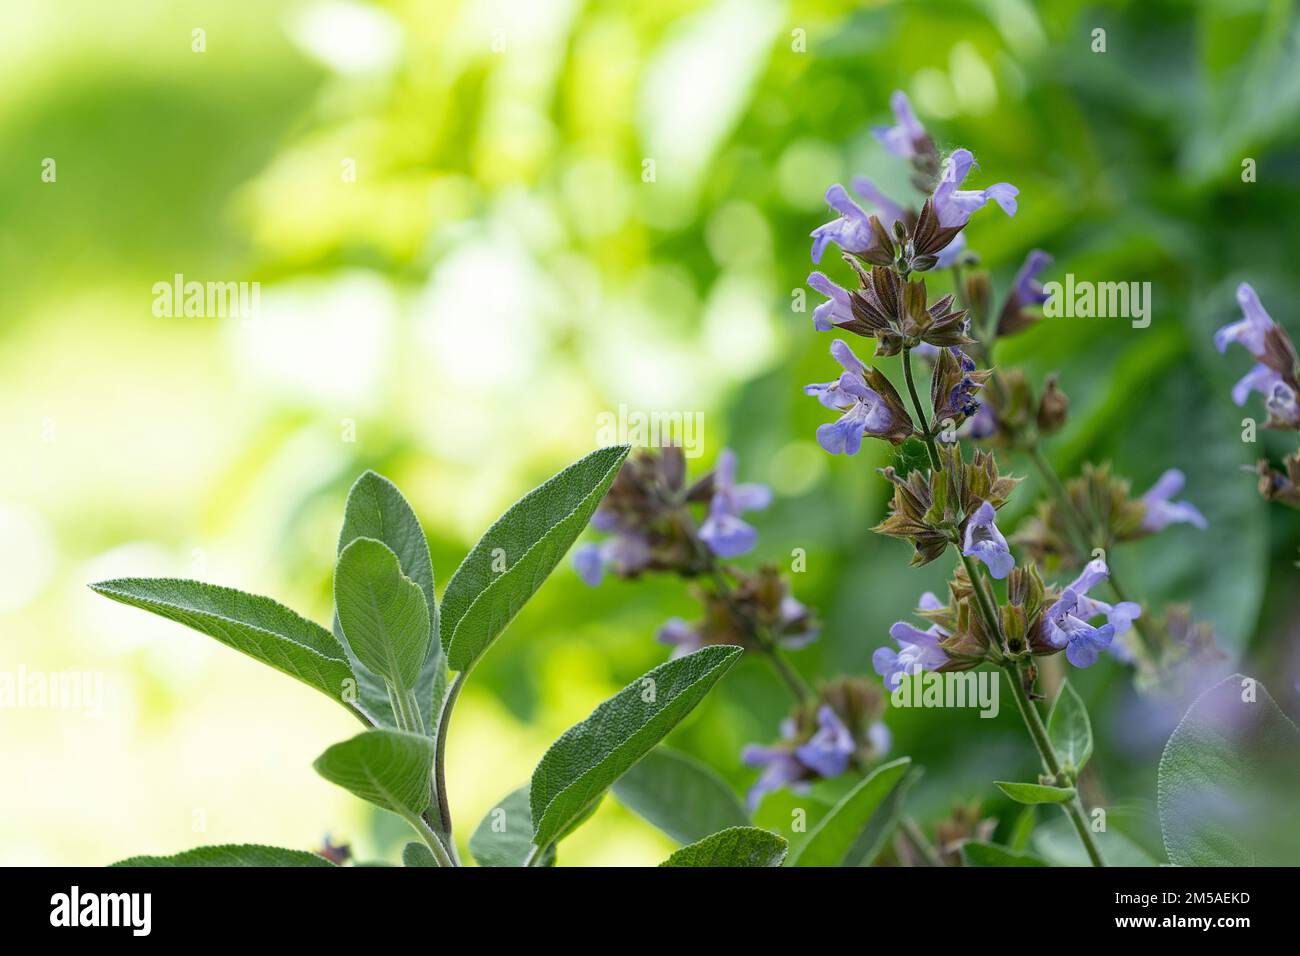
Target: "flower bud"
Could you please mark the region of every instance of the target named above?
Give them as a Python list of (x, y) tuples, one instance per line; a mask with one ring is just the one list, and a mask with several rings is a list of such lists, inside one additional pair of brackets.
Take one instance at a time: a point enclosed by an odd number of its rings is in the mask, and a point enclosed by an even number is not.
[(1056, 375), (1049, 375), (1045, 381), (1043, 394), (1039, 402), (1036, 419), (1039, 432), (1043, 434), (1050, 434), (1060, 429), (1067, 422), (1069, 399), (1058, 387)]

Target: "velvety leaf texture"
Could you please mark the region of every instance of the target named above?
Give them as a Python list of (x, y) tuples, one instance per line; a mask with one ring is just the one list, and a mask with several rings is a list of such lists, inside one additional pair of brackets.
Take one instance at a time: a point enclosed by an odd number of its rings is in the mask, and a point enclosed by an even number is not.
[[(512, 792), (486, 815), (476, 828), (469, 841), (469, 849), (478, 865), (486, 867), (519, 867), (524, 865), (533, 843), (533, 832), (529, 802), (529, 787), (523, 786)], [(545, 866), (554, 865), (556, 853), (554, 846), (548, 848), (541, 862)]]
[(869, 825), (873, 816), (885, 803), (893, 790), (905, 776), (911, 765), (911, 758), (904, 757), (878, 767), (843, 798), (817, 825), (791, 862), (796, 866), (833, 866), (860, 865), (860, 860), (849, 861), (850, 852), (856, 848), (859, 838)]
[[(433, 734), (447, 683), (446, 667), (439, 636), (439, 614), (434, 591), (434, 575), (426, 538), (413, 509), (393, 483), (372, 471), (367, 471), (355, 483), (349, 494), (337, 549), (339, 555), (357, 538), (370, 538), (383, 542), (398, 558), (403, 575), (418, 584), (424, 595), (430, 616), (430, 639), (427, 656), (413, 690), (418, 703), (425, 732)], [(336, 615), (334, 621), (334, 632), (351, 659), (358, 683), (359, 707), (376, 726), (396, 727), (384, 680), (360, 662), (349, 646)]]
[(618, 472), (630, 449), (626, 446), (614, 446), (593, 452), (524, 496), (489, 529), (455, 572), (444, 594), (442, 639), (449, 667), (458, 671), (469, 670), (549, 575), (584, 528)]
[(1031, 854), (1013, 851), (1005, 847), (983, 841), (968, 841), (961, 846), (961, 854), (964, 865), (974, 867), (1047, 867), (1049, 863)]
[(1049, 714), (1047, 728), (1053, 748), (1062, 762), (1073, 766), (1077, 770), (1084, 767), (1091, 755), (1093, 747), (1093, 736), (1089, 717), (1084, 703), (1069, 681), (1064, 680)]
[(420, 867), (437, 868), (438, 864), (431, 850), (424, 844), (417, 842), (412, 842), (405, 845), (402, 855), (403, 865), (407, 867)]
[(321, 776), (374, 804), (408, 818), (421, 814), (430, 803), (432, 765), (434, 754), (434, 742), (425, 736), (390, 730), (371, 730), (332, 746), (319, 756), (313, 766)]
[(714, 771), (696, 759), (678, 751), (660, 747), (649, 753), (613, 784), (613, 792), (622, 804), (680, 843), (690, 844), (725, 829), (748, 826), (750, 821), (738, 797)]
[(998, 781), (994, 784), (1011, 799), (1021, 804), (1030, 805), (1063, 803), (1072, 799), (1076, 792), (1073, 788), (1063, 788), (1036, 784)]
[(834, 808), (833, 804), (810, 793), (796, 793), (789, 789), (784, 788), (764, 795), (758, 807), (753, 814), (753, 824), (759, 827), (777, 833), (785, 838), (790, 847), (790, 857), (795, 857), (819, 824)]
[(545, 754), (533, 774), (530, 792), (531, 816), (536, 828), (535, 843), (544, 847), (566, 830), (611, 784), (663, 739), (700, 701), (742, 654), (742, 648), (723, 645), (708, 647), (660, 665), (603, 703), (585, 720), (566, 731)]
[(199, 847), (170, 856), (136, 856), (111, 864), (117, 867), (334, 867), (332, 863), (319, 855), (311, 852), (254, 844), (220, 845)]
[(775, 834), (753, 827), (733, 827), (711, 835), (678, 850), (659, 866), (666, 867), (706, 867), (725, 868), (748, 867), (779, 867), (784, 862), (788, 849), (786, 841)]
[(1171, 863), (1182, 866), (1292, 866), (1300, 856), (1300, 831), (1296, 796), (1300, 791), (1300, 732), (1275, 703), (1263, 685), (1236, 673), (1210, 688), (1193, 703), (1166, 745), (1158, 770), (1158, 806), (1164, 843)]
[(341, 703), (354, 675), (343, 648), (330, 632), (271, 599), (229, 588), (182, 579), (118, 579), (90, 585), (94, 591), (121, 603), (147, 610), (199, 631), (317, 689)]
[(335, 603), (342, 629), (354, 654), (369, 669), (393, 683), (409, 690), (414, 688), (430, 647), (430, 623), (428, 607), (419, 585), (403, 574), (396, 554), (380, 541), (369, 538), (358, 538), (351, 542), (339, 557), (334, 580)]
[(892, 838), (903, 816), (907, 797), (911, 789), (923, 774), (921, 768), (913, 767), (902, 777), (872, 814), (868, 822), (847, 852), (841, 865), (849, 867), (871, 866)]

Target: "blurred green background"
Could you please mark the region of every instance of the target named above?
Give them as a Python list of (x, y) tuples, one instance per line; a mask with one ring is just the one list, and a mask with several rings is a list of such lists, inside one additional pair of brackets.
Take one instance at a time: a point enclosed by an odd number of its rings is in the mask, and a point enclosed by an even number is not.
[[(1181, 467), (1211, 529), (1175, 528), (1112, 557), (1143, 601), (1187, 600), (1293, 715), (1300, 658), (1296, 642), (1296, 516), (1262, 503), (1241, 467), (1285, 440), (1246, 445), (1227, 388), (1249, 366), (1243, 353), (1217, 357), (1209, 333), (1237, 315), (1232, 288), (1249, 278), (1276, 319), (1300, 330), (1294, 255), (1300, 197), (1300, 30), (1292, 2), (971, 3), (567, 2), (556, 0), (334, 2), (17, 1), (0, 10), (0, 438), (0, 669), (103, 674), (103, 712), (0, 708), (0, 864), (92, 864), (208, 843), (255, 842), (314, 848), (327, 831), (368, 859), (395, 853), (403, 829), (314, 775), (309, 762), (356, 723), (311, 691), (193, 632), (92, 596), (86, 582), (125, 574), (196, 577), (270, 594), (326, 622), (335, 539), (349, 483), (371, 466), (402, 486), (426, 524), (440, 588), (479, 533), (519, 494), (595, 445), (597, 414), (619, 407), (705, 413), (705, 468), (726, 444), (739, 451), (742, 477), (774, 487), (755, 558), (786, 563), (794, 547), (809, 554), (795, 593), (824, 614), (823, 640), (794, 658), (807, 676), (870, 672), (869, 653), (951, 567), (907, 568), (907, 546), (869, 534), (884, 505), (886, 448), (832, 461), (811, 440), (825, 413), (798, 388), (833, 376), (828, 339), (790, 306), (809, 269), (807, 232), (825, 220), (825, 186), (863, 173), (904, 199), (907, 171), (870, 137), (900, 87), (943, 148), (968, 145), (982, 164), (976, 184), (1007, 180), (1020, 187), (1020, 215), (981, 212), (967, 235), (1002, 287), (1034, 246), (1057, 256), (1048, 276), (1153, 282), (1154, 323), (1142, 331), (1121, 320), (1056, 320), (1005, 345), (999, 362), (1060, 373), (1073, 418), (1048, 451), (1064, 472), (1108, 458), (1142, 490), (1166, 467)], [(563, 565), (479, 668), (455, 717), (449, 756), (452, 802), (462, 839), (504, 793), (524, 782), (550, 739), (665, 655), (652, 636), (665, 617), (693, 614), (683, 587), (671, 579), (584, 587)], [(989, 783), (1032, 769), (1031, 752), (1010, 708), (994, 722), (967, 711), (889, 713), (896, 748), (925, 765), (914, 814), (931, 821), (959, 797), (1011, 817)], [(1080, 676), (1098, 733), (1100, 778), (1117, 824), (1156, 850), (1154, 768), (1171, 716), (1135, 708), (1126, 669), (1108, 659)], [(743, 743), (772, 739), (788, 701), (761, 662), (746, 662), (673, 738), (744, 789), (755, 775), (738, 764)], [(565, 864), (657, 863), (671, 845), (610, 799), (560, 853)], [(152, 285), (179, 273), (192, 280), (261, 282), (259, 320), (154, 316)], [(1011, 529), (1040, 489), (1027, 479), (1001, 522)], [(1107, 30), (1107, 52), (1091, 52), (1095, 28)], [(1243, 159), (1256, 160), (1257, 182), (1242, 182)]]

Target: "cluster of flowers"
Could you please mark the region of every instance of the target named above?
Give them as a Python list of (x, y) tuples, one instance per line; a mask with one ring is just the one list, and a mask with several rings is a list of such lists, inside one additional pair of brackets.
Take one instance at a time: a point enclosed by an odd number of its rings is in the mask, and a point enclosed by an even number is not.
[(640, 450), (626, 462), (592, 519), (593, 528), (609, 534), (603, 541), (583, 544), (574, 552), (574, 566), (587, 585), (598, 586), (607, 572), (629, 580), (649, 572), (670, 573), (691, 581), (702, 612), (697, 622), (672, 617), (659, 629), (658, 638), (676, 656), (713, 644), (737, 644), (770, 660), (795, 697), (794, 709), (781, 728), (781, 742), (770, 747), (747, 747), (742, 756), (747, 765), (764, 769), (748, 798), (755, 806), (764, 793), (786, 786), (803, 787), (817, 779), (839, 776), (852, 767), (863, 768), (889, 750), (889, 734), (881, 720), (885, 702), (879, 688), (866, 680), (842, 677), (810, 689), (785, 661), (782, 653), (802, 648), (819, 637), (816, 615), (792, 595), (788, 579), (772, 564), (749, 571), (728, 563), (754, 549), (758, 535), (742, 514), (767, 507), (772, 497), (765, 485), (737, 482), (737, 458), (731, 450), (722, 450), (714, 470), (688, 485), (681, 449)]
[[(875, 340), (874, 358), (901, 356), (903, 389), (859, 357), (842, 337), (830, 344), (841, 374), (803, 390), (839, 417), (816, 428), (816, 440), (829, 455), (856, 455), (867, 437), (912, 449), (880, 473), (894, 486), (888, 515), (874, 530), (912, 543), (914, 566), (934, 561), (953, 547), (959, 560), (945, 600), (927, 591), (916, 606), (922, 626), (899, 620), (889, 631), (894, 645), (876, 648), (871, 663), (889, 691), (917, 672), (966, 670), (987, 663), (1003, 668), (1032, 696), (1038, 672), (1033, 658), (1062, 653), (1075, 667), (1090, 667), (1105, 653), (1152, 670), (1216, 654), (1212, 635), (1178, 607), (1151, 621), (1138, 603), (1125, 598), (1106, 557), (1112, 547), (1182, 522), (1203, 529), (1207, 520), (1192, 503), (1173, 500), (1185, 484), (1183, 473), (1169, 469), (1140, 497), (1106, 467), (1085, 466), (1081, 475), (1061, 483), (1038, 449), (1042, 437), (1064, 427), (1070, 403), (1053, 376), (1036, 391), (1022, 371), (992, 368), (993, 343), (1036, 324), (1046, 297), (1040, 277), (1053, 260), (1042, 250), (1030, 251), (997, 310), (988, 272), (962, 270), (978, 262), (964, 235), (973, 213), (992, 202), (1014, 217), (1019, 190), (1009, 183), (964, 189), (976, 162), (968, 149), (941, 154), (900, 91), (891, 99), (896, 124), (873, 131), (888, 152), (909, 162), (920, 205), (899, 204), (862, 176), (851, 183), (860, 203), (840, 183), (829, 187), (825, 199), (838, 216), (811, 232), (814, 265), (835, 245), (857, 280), (850, 288), (815, 270), (807, 283), (827, 298), (812, 311), (813, 329)], [(815, 617), (791, 595), (787, 581), (774, 567), (748, 573), (723, 563), (754, 548), (755, 532), (740, 515), (769, 504), (767, 488), (737, 483), (735, 456), (723, 451), (715, 471), (687, 487), (680, 453), (671, 449), (630, 459), (592, 523), (613, 537), (580, 550), (574, 559), (584, 579), (595, 585), (606, 570), (626, 578), (661, 570), (693, 579), (705, 613), (700, 621), (669, 620), (658, 636), (676, 652), (715, 642), (739, 643), (768, 657), (794, 693), (796, 704), (775, 745), (746, 747), (742, 761), (761, 772), (750, 803), (771, 790), (864, 770), (890, 748), (881, 687), (856, 676), (839, 677), (810, 690), (781, 656), (817, 637)], [(1220, 332), (1220, 341), (1245, 343), (1260, 362), (1237, 391), (1266, 390), (1273, 425), (1298, 427), (1295, 353), (1251, 295), (1242, 300), (1248, 318)], [(1008, 541), (996, 518), (1020, 480), (1000, 473), (992, 448), (1026, 452), (1053, 493)], [(949, 268), (955, 291), (931, 301), (925, 276)], [(912, 369), (915, 355), (931, 370), (928, 402), (923, 404)], [(1039, 568), (1075, 572), (1062, 584), (1048, 584)], [(696, 527), (690, 507), (707, 503), (707, 517)], [(1112, 602), (1097, 594), (1104, 581), (1115, 595)], [(913, 467), (922, 444), (928, 467)], [(1289, 492), (1270, 476), (1278, 498)], [(963, 442), (981, 445), (964, 456)], [(1004, 598), (986, 578), (1002, 583)], [(1019, 563), (1012, 544), (1027, 556)]]
[[(996, 315), (987, 273), (960, 276), (960, 267), (973, 261), (963, 235), (972, 214), (992, 200), (1009, 216), (1016, 214), (1018, 189), (1006, 182), (975, 190), (960, 188), (975, 165), (970, 151), (957, 148), (940, 165), (932, 142), (900, 91), (892, 98), (897, 125), (876, 132), (886, 150), (912, 163), (920, 189), (928, 194), (916, 213), (888, 199), (866, 178), (855, 180), (855, 190), (872, 205), (869, 211), (851, 200), (841, 185), (829, 187), (827, 201), (840, 217), (813, 230), (812, 260), (819, 263), (829, 243), (836, 243), (859, 279), (859, 289), (844, 289), (820, 271), (810, 274), (808, 284), (829, 298), (813, 311), (813, 328), (876, 339), (876, 357), (902, 354), (916, 419), (882, 371), (865, 366), (842, 339), (833, 341), (830, 352), (844, 370), (838, 380), (806, 386), (806, 392), (844, 415), (816, 430), (819, 443), (828, 453), (854, 455), (868, 436), (899, 444), (915, 436), (930, 444), (931, 469), (900, 475), (891, 467), (881, 471), (895, 486), (890, 516), (875, 530), (913, 543), (915, 564), (934, 560), (955, 544), (961, 556), (981, 562), (995, 581), (1009, 579), (1017, 562), (995, 518), (1016, 482), (1000, 476), (992, 455), (977, 450), (969, 463), (963, 460), (958, 440), (971, 439), (996, 447), (1035, 448), (1040, 436), (1063, 426), (1069, 402), (1052, 378), (1035, 402), (1023, 373), (980, 370), (972, 354), (989, 361), (993, 341), (1032, 326), (1046, 297), (1038, 278), (1052, 259), (1041, 250), (1031, 250)], [(1089, 667), (1108, 648), (1128, 660), (1131, 646), (1116, 642), (1142, 614), (1133, 601), (1108, 603), (1088, 593), (1111, 574), (1104, 558), (1086, 559), (1094, 547), (1147, 535), (1177, 521), (1205, 527), (1205, 519), (1191, 503), (1171, 501), (1184, 484), (1183, 474), (1171, 469), (1144, 495), (1131, 501), (1126, 483), (1106, 481), (1112, 500), (1104, 543), (1075, 539), (1067, 515), (1076, 510), (1068, 501), (1046, 503), (1018, 540), (1034, 557), (1058, 566), (1087, 562), (1076, 579), (1062, 588), (1044, 586), (1034, 563), (1010, 583), (997, 635), (971, 601), (984, 590), (965, 567), (958, 570), (947, 605), (931, 592), (921, 596), (918, 613), (931, 623), (925, 630), (901, 621), (890, 630), (897, 647), (881, 647), (872, 657), (875, 668), (892, 688), (910, 671), (965, 669), (1024, 650), (1035, 655), (1063, 651), (1074, 666)], [(953, 294), (929, 303), (924, 279), (911, 276), (952, 265), (963, 306), (955, 309)], [(933, 364), (929, 409), (920, 406), (908, 358), (913, 351)], [(932, 184), (920, 174), (933, 167), (940, 170)]]
[[(1273, 321), (1262, 305), (1254, 289), (1243, 282), (1235, 293), (1243, 314), (1242, 319), (1224, 326), (1215, 333), (1214, 342), (1221, 354), (1233, 343), (1241, 345), (1254, 357), (1256, 364), (1237, 382), (1232, 391), (1232, 397), (1237, 406), (1244, 406), (1255, 391), (1263, 395), (1268, 416), (1265, 427), (1287, 431), (1300, 431), (1300, 365), (1294, 345), (1284, 329)], [(1293, 507), (1300, 507), (1300, 450), (1284, 458), (1282, 471), (1275, 470), (1266, 458), (1257, 463), (1260, 493), (1266, 500), (1275, 500)]]

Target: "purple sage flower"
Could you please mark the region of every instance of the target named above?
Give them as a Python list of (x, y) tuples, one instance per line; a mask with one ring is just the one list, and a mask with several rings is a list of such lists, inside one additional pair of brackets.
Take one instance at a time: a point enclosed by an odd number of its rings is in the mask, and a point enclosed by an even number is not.
[(1038, 277), (1053, 261), (1051, 255), (1041, 250), (1035, 249), (1028, 254), (1013, 283), (1011, 294), (1018, 306), (1031, 305), (1040, 305), (1046, 302), (1050, 296), (1046, 293), (1042, 284), (1038, 281)]
[[(1109, 570), (1105, 560), (1098, 558), (1089, 562), (1077, 578), (1063, 591), (1061, 596), (1044, 615), (1043, 630), (1047, 642), (1056, 648), (1064, 648), (1071, 663), (1081, 668), (1091, 666), (1102, 651), (1112, 649), (1121, 660), (1132, 659), (1126, 646), (1112, 642), (1130, 629), (1134, 620), (1141, 616), (1142, 610), (1138, 603), (1125, 601), (1113, 605), (1088, 596), (1088, 591), (1108, 576)], [(1106, 623), (1100, 627), (1093, 626), (1089, 621), (1102, 616), (1106, 617)]]
[(811, 258), (814, 263), (819, 263), (827, 245), (834, 242), (846, 251), (859, 251), (870, 247), (873, 238), (869, 216), (849, 195), (841, 184), (833, 184), (825, 194), (826, 202), (831, 208), (840, 213), (839, 217), (813, 230), (810, 234), (813, 240)]
[[(951, 635), (937, 624), (932, 624), (925, 632), (904, 621), (900, 621), (891, 626), (889, 633), (899, 647), (898, 652), (887, 646), (878, 647), (872, 655), (873, 668), (884, 680), (885, 686), (891, 690), (896, 689), (904, 675), (936, 670), (950, 659), (938, 643)], [(919, 606), (921, 610), (938, 610), (944, 606), (932, 592), (925, 592), (921, 597)]]
[(1163, 473), (1153, 486), (1139, 499), (1147, 507), (1142, 523), (1142, 529), (1156, 533), (1171, 523), (1189, 523), (1202, 530), (1207, 527), (1208, 522), (1199, 510), (1189, 502), (1174, 502), (1169, 500), (1182, 489), (1185, 483), (1185, 475), (1179, 469), (1169, 469)]
[(817, 428), (817, 439), (822, 448), (830, 454), (855, 455), (860, 448), (863, 435), (886, 435), (895, 423), (893, 414), (880, 394), (869, 386), (864, 375), (866, 368), (843, 340), (836, 339), (831, 346), (831, 354), (845, 370), (838, 380), (805, 386), (805, 393), (816, 397), (825, 407), (846, 412), (837, 422), (824, 424)]
[(1067, 659), (1077, 667), (1086, 668), (1095, 663), (1101, 652), (1107, 649), (1113, 641), (1115, 628), (1108, 622), (1099, 628), (1089, 624), (1075, 613), (1078, 607), (1078, 596), (1068, 587), (1056, 603), (1044, 613), (1043, 624), (1048, 640), (1053, 646), (1065, 648)]
[(804, 765), (788, 745), (761, 746), (752, 744), (745, 746), (741, 756), (743, 765), (754, 768), (763, 768), (758, 780), (748, 791), (747, 804), (751, 812), (757, 809), (764, 795), (788, 786), (798, 790), (804, 788), (810, 776), (809, 768)]
[(1239, 407), (1244, 405), (1248, 400), (1252, 392), (1258, 392), (1267, 399), (1271, 398), (1278, 384), (1285, 387), (1282, 377), (1279, 372), (1261, 363), (1253, 366), (1233, 387), (1231, 395), (1234, 402)]
[(1118, 637), (1130, 629), (1133, 621), (1141, 616), (1142, 610), (1137, 602), (1125, 601), (1112, 605), (1087, 595), (1090, 589), (1109, 575), (1109, 569), (1104, 559), (1098, 558), (1089, 562), (1077, 578), (1067, 588), (1075, 594), (1077, 605), (1074, 615), (1086, 621), (1104, 615)]
[[(615, 525), (601, 530), (613, 530), (615, 536), (598, 543), (584, 543), (575, 549), (572, 560), (575, 571), (588, 586), (595, 587), (601, 584), (606, 570), (615, 569), (624, 574), (634, 573), (644, 567), (650, 558), (650, 546), (643, 534), (634, 529), (625, 529)], [(602, 513), (598, 510), (593, 517), (592, 525), (597, 525), (596, 518)]]
[(849, 323), (854, 320), (849, 292), (818, 271), (814, 271), (808, 277), (807, 282), (809, 286), (828, 297), (828, 301), (817, 306), (813, 311), (814, 328), (819, 331), (828, 331), (838, 325)]
[(699, 536), (714, 554), (723, 558), (734, 558), (753, 549), (757, 535), (754, 528), (738, 517), (743, 511), (765, 509), (771, 503), (771, 490), (767, 487), (757, 483), (737, 484), (735, 480), (737, 461), (735, 453), (725, 448), (720, 454), (713, 478), (714, 491), (708, 516), (700, 528)]
[(963, 190), (959, 188), (975, 163), (973, 156), (968, 149), (958, 149), (950, 155), (944, 165), (939, 184), (933, 195), (933, 206), (940, 225), (947, 228), (964, 228), (972, 214), (993, 199), (1008, 216), (1014, 216), (1017, 210), (1018, 188), (1008, 183), (998, 183), (981, 190)]
[(823, 704), (817, 711), (818, 730), (807, 742), (795, 748), (795, 753), (801, 763), (823, 777), (834, 777), (845, 771), (856, 748), (852, 735), (830, 706)]
[(1222, 353), (1226, 351), (1228, 345), (1235, 342), (1241, 344), (1260, 361), (1264, 361), (1265, 353), (1265, 336), (1274, 327), (1274, 322), (1263, 307), (1254, 289), (1248, 283), (1242, 283), (1237, 287), (1236, 296), (1243, 313), (1242, 319), (1224, 326), (1217, 330), (1214, 336), (1215, 347)]
[(986, 500), (968, 519), (965, 533), (963, 555), (975, 557), (984, 562), (993, 578), (1000, 580), (1006, 578), (1016, 564), (1005, 538), (997, 527), (995, 521), (996, 513), (994, 507)]
[(888, 152), (897, 157), (907, 160), (911, 160), (924, 152), (930, 139), (926, 131), (916, 117), (905, 93), (901, 91), (895, 91), (891, 96), (890, 105), (897, 123), (890, 127), (877, 126), (872, 128), (872, 132)]

